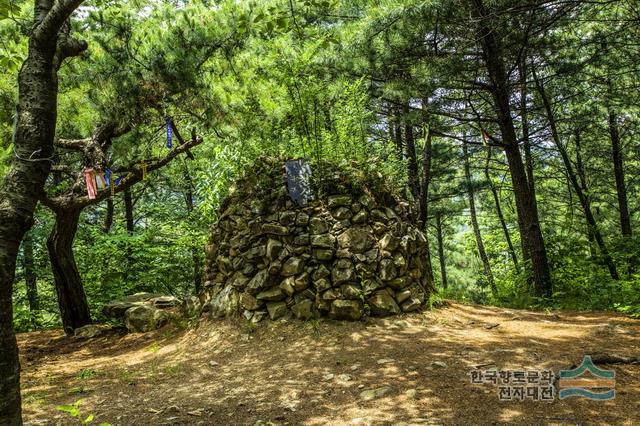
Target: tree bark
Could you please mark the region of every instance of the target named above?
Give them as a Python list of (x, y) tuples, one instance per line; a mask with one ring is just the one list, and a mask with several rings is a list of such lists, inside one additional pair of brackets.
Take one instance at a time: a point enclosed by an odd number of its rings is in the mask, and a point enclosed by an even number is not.
[(408, 159), (408, 186), (414, 200), (419, 200), (420, 186), (418, 175), (418, 166), (413, 126), (409, 117), (409, 105), (407, 101), (404, 105), (403, 109), (405, 125), (406, 154)]
[(627, 193), (624, 172), (624, 164), (621, 144), (617, 122), (618, 118), (614, 109), (610, 107), (608, 115), (608, 124), (611, 143), (611, 149), (614, 174), (616, 185), (616, 189), (619, 211), (621, 232), (624, 237), (631, 237), (632, 231), (628, 205)]
[(510, 236), (506, 221), (504, 217), (498, 192), (490, 176), (489, 168), (492, 152), (491, 147), (487, 147), (487, 160), (486, 158), (484, 173), (494, 200), (497, 215), (504, 234), (508, 246), (509, 254), (514, 264), (514, 268), (518, 273), (520, 270), (516, 252)]
[(472, 227), (476, 242), (478, 253), (482, 263), (486, 278), (492, 293), (495, 297), (497, 294), (497, 290), (492, 272), (490, 263), (487, 255), (478, 223), (475, 201), (475, 197), (471, 174), (469, 160), (469, 156), (467, 147), (465, 143), (462, 144), (463, 149), (464, 165), (465, 179)]
[(512, 116), (510, 103), (511, 93), (503, 59), (502, 48), (499, 41), (495, 36), (495, 32), (490, 26), (491, 16), (487, 13), (482, 0), (470, 0), (473, 7), (472, 13), (478, 21), (478, 37), (482, 46), (483, 57), (491, 84), (490, 86), (502, 138), (502, 142), (509, 168), (514, 192), (521, 233), (523, 240), (524, 251), (530, 255), (531, 269), (536, 295), (540, 297), (551, 296), (552, 290), (551, 275), (548, 262), (545, 244), (541, 229), (536, 205), (535, 196), (531, 192), (525, 168), (523, 164)]
[(611, 276), (614, 280), (618, 280), (619, 276), (615, 265), (610, 255), (591, 209), (590, 200), (583, 191), (565, 148), (560, 139), (554, 114), (548, 97), (541, 81), (538, 79), (534, 69), (534, 76), (536, 83), (547, 117), (551, 130), (552, 138), (560, 154), (564, 164), (570, 183), (577, 195), (588, 225), (600, 249), (603, 260), (607, 267)]
[(425, 137), (425, 144), (422, 161), (423, 171), (423, 175), (422, 182), (420, 186), (419, 205), (419, 219), (421, 227), (425, 232), (426, 244), (426, 255), (427, 265), (425, 265), (427, 277), (431, 283), (435, 282), (434, 278), (433, 267), (429, 245), (429, 239), (426, 232), (428, 216), (428, 196), (431, 177), (432, 142), (430, 133), (427, 128), (428, 133)]
[(65, 58), (76, 55), (86, 49), (86, 44), (58, 34), (64, 23), (82, 1), (53, 2), (42, 0), (36, 0), (34, 7), (34, 20), (28, 44), (28, 54), (18, 75), (18, 100), (14, 142), (15, 153), (10, 171), (5, 178), (0, 191), (0, 425), (22, 425), (20, 387), (20, 368), (13, 324), (12, 292), (17, 257), (21, 240), (32, 225), (34, 211), (50, 170), (57, 115), (57, 94), (58, 90), (57, 71)]
[(441, 278), (441, 283), (443, 288), (445, 289), (448, 287), (448, 283), (446, 267), (446, 262), (444, 250), (444, 245), (442, 225), (442, 214), (438, 211), (435, 216), (436, 222), (436, 231), (438, 247), (438, 253), (440, 266)]
[[(202, 288), (202, 260), (200, 255), (200, 251), (196, 247), (192, 248), (193, 271), (194, 277), (193, 275), (195, 293), (199, 294)], [(184, 174), (184, 179), (187, 185), (187, 188), (185, 192), (185, 199), (187, 210), (190, 214), (194, 211), (193, 190), (193, 182), (191, 176), (187, 167), (185, 165)]]
[(40, 317), (40, 308), (37, 285), (37, 277), (35, 269), (35, 265), (33, 241), (31, 232), (28, 232), (25, 236), (22, 243), (23, 251), (23, 265), (25, 280), (27, 298), (32, 319), (32, 325), (35, 330), (40, 326), (39, 315)]
[(124, 192), (125, 218), (126, 216), (126, 228), (128, 232), (132, 235), (134, 231), (133, 204), (131, 191), (128, 187)]
[(75, 329), (92, 323), (90, 311), (80, 275), (78, 271), (73, 252), (73, 243), (79, 222), (81, 210), (72, 208), (55, 210), (56, 218), (54, 227), (48, 239), (47, 244), (56, 290), (63, 328), (67, 334), (72, 334)]
[[(581, 137), (580, 132), (577, 128), (574, 133), (576, 149), (576, 171), (580, 184), (583, 193), (590, 203), (591, 199), (590, 195), (589, 195), (587, 182), (586, 173), (584, 165), (582, 158), (581, 145)], [(587, 236), (589, 243), (589, 251), (591, 256), (594, 256), (594, 249), (595, 237), (593, 234), (593, 229), (587, 223)]]
[(103, 232), (107, 234), (109, 233), (111, 229), (113, 224), (114, 212), (114, 205), (113, 198), (109, 197), (106, 201), (107, 205), (106, 206), (106, 211), (104, 220), (103, 225)]

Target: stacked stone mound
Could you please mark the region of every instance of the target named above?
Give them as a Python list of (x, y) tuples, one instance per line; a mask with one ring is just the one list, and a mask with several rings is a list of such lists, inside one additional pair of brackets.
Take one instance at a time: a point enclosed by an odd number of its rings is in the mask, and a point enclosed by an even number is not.
[(201, 298), (204, 310), (217, 317), (243, 313), (246, 318), (256, 322), (268, 315), (272, 320), (291, 315), (303, 320), (326, 315), (336, 319), (357, 320), (366, 315), (381, 316), (413, 311), (424, 304), (434, 286), (424, 272), (427, 264), (425, 236), (414, 225), (408, 203), (399, 200), (375, 183), (374, 188), (333, 166), (311, 164), (314, 175), (313, 185), (316, 198), (303, 208), (289, 198), (284, 160), (262, 157), (232, 189), (220, 209), (218, 222), (214, 225), (210, 242), (207, 246), (206, 282)]

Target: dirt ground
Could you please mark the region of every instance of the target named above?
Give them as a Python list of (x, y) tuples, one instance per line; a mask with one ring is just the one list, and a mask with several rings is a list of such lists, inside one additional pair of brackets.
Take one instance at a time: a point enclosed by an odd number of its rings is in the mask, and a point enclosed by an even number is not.
[(470, 375), (471, 370), (561, 370), (580, 363), (585, 354), (640, 355), (640, 321), (609, 312), (533, 312), (451, 303), (437, 310), (349, 324), (329, 321), (264, 321), (254, 328), (241, 319), (203, 320), (187, 331), (164, 329), (154, 333), (129, 335), (116, 331), (88, 341), (65, 337), (59, 330), (18, 335), (21, 352), (24, 414), (26, 425), (80, 424), (55, 406), (81, 401), (82, 416), (95, 415), (94, 425), (104, 421), (114, 425), (439, 425), (530, 424), (613, 425), (640, 425), (640, 365), (605, 365), (616, 372), (616, 399), (598, 402), (578, 397), (549, 401), (499, 401), (498, 388), (491, 384), (472, 385)]

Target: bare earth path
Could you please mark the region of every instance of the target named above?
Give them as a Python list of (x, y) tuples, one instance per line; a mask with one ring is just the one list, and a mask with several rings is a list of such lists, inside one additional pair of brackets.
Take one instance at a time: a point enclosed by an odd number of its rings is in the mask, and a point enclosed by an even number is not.
[[(264, 321), (254, 329), (241, 320), (202, 321), (190, 331), (163, 330), (145, 335), (125, 335), (114, 333), (90, 341), (65, 338), (59, 330), (19, 335), (23, 371), (23, 397), (26, 424), (76, 424), (67, 414), (56, 411), (56, 405), (82, 400), (81, 411), (96, 416), (95, 424), (106, 421), (114, 425), (251, 425), (259, 424), (294, 425), (528, 424), (640, 425), (640, 365), (601, 366), (616, 371), (616, 399), (604, 402), (573, 398), (547, 402), (499, 400), (497, 389), (491, 385), (471, 385), (469, 373), (473, 368), (507, 370), (561, 370), (580, 363), (584, 354), (605, 353), (626, 356), (640, 356), (640, 322), (614, 313), (542, 312), (520, 311), (452, 303), (444, 308), (405, 316), (354, 323), (284, 321), (275, 323)], [(376, 390), (384, 394), (365, 401), (363, 391)]]

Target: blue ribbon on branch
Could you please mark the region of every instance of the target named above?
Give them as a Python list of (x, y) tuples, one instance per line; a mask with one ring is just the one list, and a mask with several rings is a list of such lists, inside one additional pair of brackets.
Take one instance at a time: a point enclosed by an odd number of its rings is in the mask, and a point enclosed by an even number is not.
[(168, 149), (172, 149), (173, 147), (172, 141), (173, 137), (173, 131), (172, 127), (173, 125), (172, 118), (168, 116), (166, 117), (165, 117), (167, 132), (167, 139), (166, 146)]

